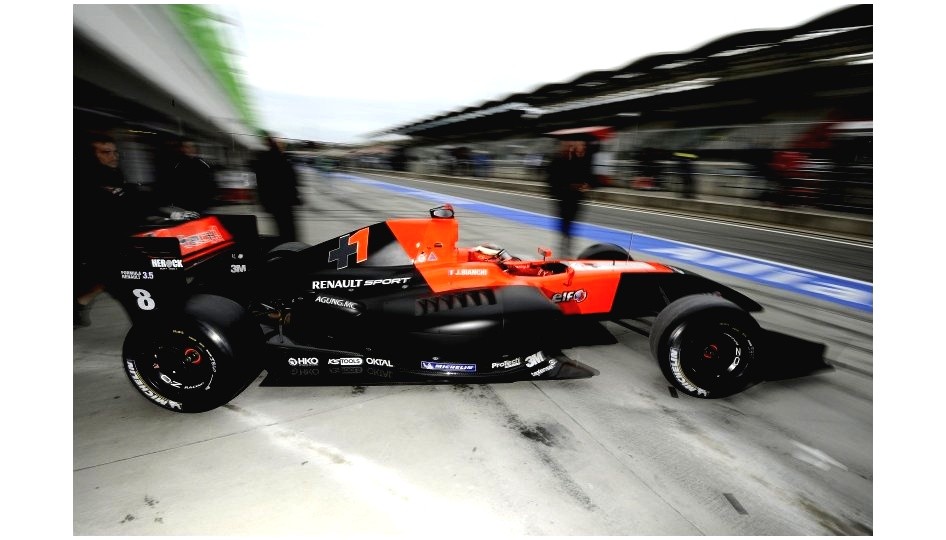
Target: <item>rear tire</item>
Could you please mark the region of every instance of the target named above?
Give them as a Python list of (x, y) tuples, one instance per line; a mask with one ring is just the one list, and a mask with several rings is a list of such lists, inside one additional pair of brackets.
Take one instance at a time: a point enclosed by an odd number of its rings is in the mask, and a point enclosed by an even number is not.
[(633, 260), (627, 251), (623, 248), (615, 244), (605, 243), (598, 243), (584, 249), (577, 257), (578, 260), (597, 260), (620, 261), (629, 261)]
[(196, 295), (187, 301), (183, 311), (175, 320), (155, 325), (136, 325), (128, 332), (123, 347), (123, 367), (133, 386), (149, 400), (166, 409), (176, 412), (204, 412), (225, 404), (242, 392), (262, 370), (254, 355), (263, 338), (260, 329), (247, 315), (242, 306), (226, 298), (209, 295)]
[(671, 303), (658, 314), (650, 334), (650, 348), (666, 379), (680, 391), (694, 397), (707, 398), (725, 397), (741, 391), (754, 381), (762, 332), (756, 321), (746, 312), (730, 301), (717, 296), (701, 294), (683, 297)]

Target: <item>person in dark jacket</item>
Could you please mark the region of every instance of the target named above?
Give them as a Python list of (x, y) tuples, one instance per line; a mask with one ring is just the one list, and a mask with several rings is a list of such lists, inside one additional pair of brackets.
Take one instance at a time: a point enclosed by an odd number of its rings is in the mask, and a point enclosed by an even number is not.
[(90, 325), (89, 312), (92, 301), (103, 291), (116, 254), (115, 247), (125, 238), (132, 233), (135, 227), (143, 222), (151, 207), (148, 201), (135, 184), (127, 182), (119, 166), (119, 153), (114, 139), (105, 134), (93, 134), (87, 143), (81, 145), (75, 161), (74, 180), (74, 327)]
[(573, 224), (578, 215), (580, 204), (588, 190), (594, 187), (595, 180), (593, 175), (592, 156), (585, 141), (562, 140), (556, 155), (550, 161), (548, 167), (548, 180), (551, 197), (557, 201), (557, 207), (560, 220), (561, 243), (560, 257), (568, 257), (571, 247), (571, 240)]
[(177, 207), (203, 214), (213, 204), (216, 194), (216, 182), (213, 167), (207, 162), (199, 157), (195, 142), (187, 139), (178, 142), (174, 154), (170, 159), (172, 163), (163, 167), (157, 180), (156, 192), (163, 205)]
[(698, 158), (696, 155), (688, 152), (676, 152), (672, 155), (678, 160), (681, 181), (682, 197), (689, 199), (695, 198), (695, 191), (694, 166), (693, 161)]
[(293, 206), (300, 204), (297, 186), (297, 178), (295, 170), (283, 151), (282, 145), (270, 135), (265, 135), (265, 142), (268, 149), (258, 154), (252, 167), (256, 175), (257, 191), (260, 203), (266, 211), (272, 215), (276, 222), (278, 234), (282, 242), (295, 241), (297, 236), (293, 212)]

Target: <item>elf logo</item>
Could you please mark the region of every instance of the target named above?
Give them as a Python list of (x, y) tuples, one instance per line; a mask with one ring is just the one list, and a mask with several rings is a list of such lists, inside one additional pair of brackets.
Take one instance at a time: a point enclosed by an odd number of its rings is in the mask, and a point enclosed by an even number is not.
[(586, 299), (588, 295), (583, 289), (575, 291), (568, 291), (554, 294), (551, 298), (552, 301), (556, 303), (560, 303), (573, 301), (577, 303), (580, 303)]

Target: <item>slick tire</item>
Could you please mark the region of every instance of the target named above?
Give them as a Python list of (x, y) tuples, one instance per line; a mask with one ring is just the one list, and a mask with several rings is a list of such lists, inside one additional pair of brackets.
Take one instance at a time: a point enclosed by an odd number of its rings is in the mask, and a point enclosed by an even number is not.
[(302, 242), (286, 242), (271, 249), (267, 254), (266, 258), (268, 262), (272, 262), (311, 247), (310, 245)]
[(740, 392), (752, 383), (758, 368), (759, 349), (763, 333), (757, 322), (746, 312), (730, 301), (714, 295), (700, 294), (683, 297), (671, 303), (658, 314), (650, 334), (650, 348), (665, 378), (678, 390), (688, 395), (701, 398), (721, 398)]
[(585, 248), (577, 257), (578, 260), (598, 260), (621, 261), (628, 261), (633, 260), (627, 251), (623, 248), (615, 244), (605, 243), (599, 243)]
[(210, 295), (196, 295), (187, 301), (181, 314), (170, 321), (160, 324), (133, 326), (126, 337), (123, 348), (123, 367), (133, 386), (150, 401), (168, 410), (187, 413), (204, 412), (226, 404), (244, 390), (261, 371), (261, 365), (257, 360), (257, 350), (263, 339), (259, 326), (252, 321), (242, 306), (226, 298)]

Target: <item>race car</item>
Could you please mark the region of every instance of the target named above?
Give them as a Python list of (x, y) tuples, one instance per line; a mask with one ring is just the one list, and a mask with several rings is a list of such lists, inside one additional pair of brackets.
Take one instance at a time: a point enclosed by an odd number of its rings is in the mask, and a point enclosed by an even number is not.
[(723, 397), (741, 391), (754, 381), (764, 333), (749, 312), (761, 311), (761, 306), (738, 291), (694, 273), (660, 263), (633, 260), (623, 248), (612, 244), (594, 244), (573, 260), (558, 259), (542, 247), (533, 259), (520, 258), (495, 245), (458, 246), (459, 228), (453, 207), (443, 204), (422, 218), (390, 219), (361, 228), (312, 246), (298, 242), (279, 244), (258, 234), (255, 216), (211, 215), (178, 224), (155, 226), (131, 237), (109, 287), (133, 321), (124, 343), (121, 364), (134, 387), (151, 402), (175, 412), (203, 412), (228, 403), (266, 369), (268, 385), (353, 385), (414, 383), (459, 384), (585, 378), (600, 374), (595, 368), (570, 358), (563, 351), (578, 344), (590, 321), (655, 317), (650, 333), (650, 348), (665, 378), (682, 393), (701, 398)]

